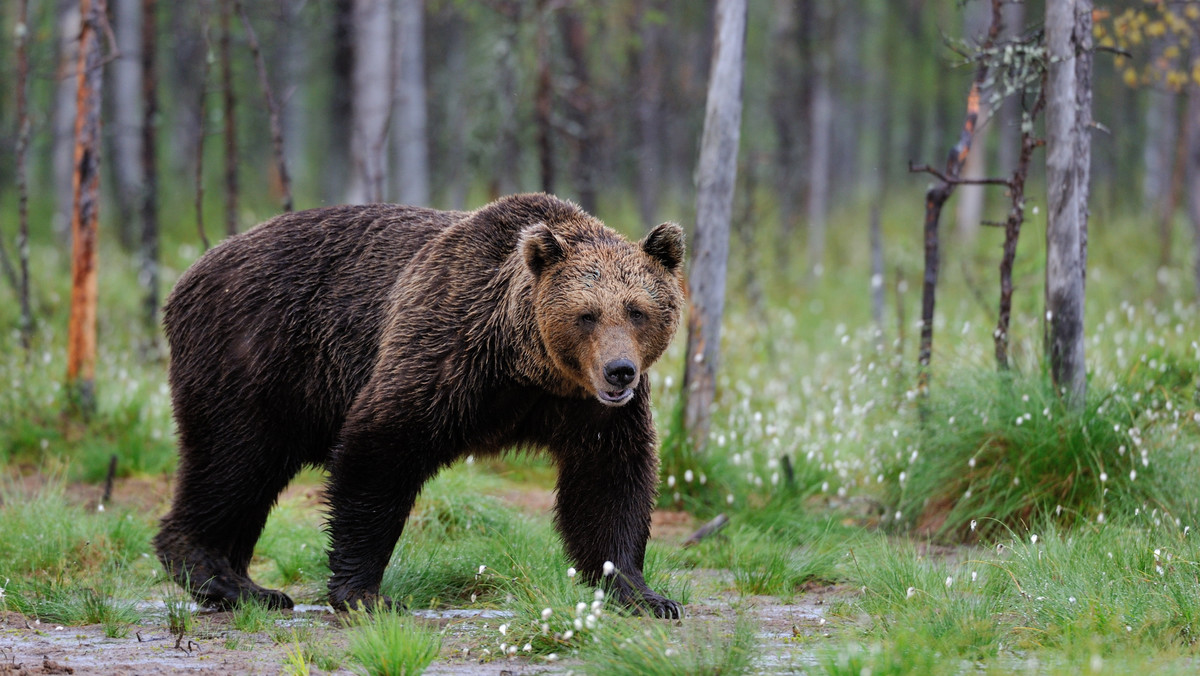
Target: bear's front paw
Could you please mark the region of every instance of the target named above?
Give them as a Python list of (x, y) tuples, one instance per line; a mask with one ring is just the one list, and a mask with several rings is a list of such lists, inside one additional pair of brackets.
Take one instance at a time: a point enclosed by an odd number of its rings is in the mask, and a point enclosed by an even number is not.
[(681, 619), (683, 613), (681, 604), (647, 589), (633, 590), (619, 594), (620, 601), (630, 609), (632, 613), (636, 615), (644, 613), (650, 614), (656, 617), (666, 619)]
[(655, 617), (666, 619), (681, 619), (683, 612), (683, 606), (677, 602), (652, 592), (644, 595), (643, 603)]
[(331, 593), (329, 601), (336, 612), (360, 611), (373, 612), (377, 610), (391, 611), (404, 609), (403, 604), (394, 602), (390, 597), (376, 592), (358, 591), (349, 591), (341, 593)]

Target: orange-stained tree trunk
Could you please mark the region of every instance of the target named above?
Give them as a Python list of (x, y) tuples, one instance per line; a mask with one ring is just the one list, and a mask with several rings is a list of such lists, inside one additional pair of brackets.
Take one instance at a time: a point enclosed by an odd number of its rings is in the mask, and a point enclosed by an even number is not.
[[(927, 395), (929, 382), (929, 366), (931, 361), (936, 290), (940, 264), (939, 222), (942, 209), (959, 183), (962, 170), (970, 151), (980, 112), (981, 91), (989, 75), (988, 60), (982, 59), (979, 63), (967, 97), (967, 111), (958, 141), (948, 154), (944, 172), (938, 175), (939, 180), (930, 187), (926, 193), (924, 230), (925, 262), (922, 299), (921, 333), (918, 360), (919, 365), (918, 392)], [(1000, 0), (992, 0), (992, 19), (987, 36), (980, 50), (986, 53), (995, 43), (1002, 25)]]
[(97, 267), (97, 232), (99, 205), (99, 184), (101, 125), (102, 62), (99, 44), (99, 29), (105, 12), (104, 0), (80, 0), (81, 28), (77, 69), (77, 87), (71, 227), (73, 244), (72, 263), (72, 281), (68, 338), (68, 360), (67, 385), (74, 405), (86, 415), (95, 408), (94, 389), (96, 349)]

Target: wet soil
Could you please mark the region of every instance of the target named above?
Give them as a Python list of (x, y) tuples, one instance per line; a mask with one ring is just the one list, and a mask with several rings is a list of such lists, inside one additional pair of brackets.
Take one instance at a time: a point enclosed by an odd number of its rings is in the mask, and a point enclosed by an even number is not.
[[(244, 632), (233, 628), (231, 613), (199, 610), (194, 628), (181, 636), (168, 631), (164, 612), (146, 609), (144, 620), (121, 637), (106, 637), (102, 625), (64, 626), (31, 620), (14, 612), (0, 613), (0, 676), (44, 674), (97, 674), (106, 676), (144, 674), (281, 674), (296, 647), (295, 632), (303, 633), (307, 645), (318, 645), (333, 655), (345, 655), (347, 636), (341, 622), (327, 606), (306, 606), (285, 614), (263, 632)], [(686, 609), (685, 623), (729, 633), (739, 612), (751, 615), (758, 629), (759, 655), (754, 668), (760, 673), (792, 673), (814, 666), (815, 647), (832, 638), (824, 615), (831, 600), (851, 596), (853, 591), (834, 587), (814, 587), (785, 602), (775, 597), (740, 597), (730, 591), (728, 570), (689, 570), (678, 574), (690, 576), (694, 595)], [(468, 609), (418, 610), (412, 614), (444, 632), (440, 657), (427, 669), (426, 674), (465, 676), (514, 674), (565, 673), (581, 665), (569, 659), (552, 663), (539, 658), (481, 656), (478, 651), (493, 638), (504, 611)], [(117, 480), (110, 504), (157, 515), (166, 512), (171, 489), (168, 479), (153, 477)], [(700, 525), (685, 512), (658, 510), (653, 516), (652, 537), (668, 546), (677, 546)], [(548, 515), (553, 507), (553, 491), (532, 488), (499, 496), (529, 514)], [(299, 501), (319, 509), (321, 486), (294, 483), (280, 501)], [(67, 491), (67, 499), (96, 508), (103, 489), (91, 484), (71, 484)], [(351, 674), (349, 660), (343, 657), (337, 670), (325, 673), (310, 665), (312, 673)], [(22, 478), (34, 488), (38, 478)]]

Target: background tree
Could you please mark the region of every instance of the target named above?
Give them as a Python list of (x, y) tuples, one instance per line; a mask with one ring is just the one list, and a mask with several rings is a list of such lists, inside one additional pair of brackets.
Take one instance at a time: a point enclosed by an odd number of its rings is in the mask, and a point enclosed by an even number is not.
[(388, 183), (387, 142), (392, 100), (392, 14), (389, 0), (354, 0), (353, 7), (354, 46), (355, 50), (352, 84), (351, 161), (350, 182), (345, 199), (349, 203), (370, 203), (384, 201)]
[(688, 317), (686, 362), (683, 386), (684, 425), (693, 449), (702, 451), (707, 441), (720, 354), (720, 326), (724, 310), (730, 226), (741, 124), (744, 41), (746, 25), (746, 0), (718, 0), (715, 9), (715, 36), (703, 135), (696, 184), (696, 230), (693, 238), (689, 284), (691, 307)]
[(74, 403), (85, 416), (95, 409), (95, 378), (98, 283), (97, 235), (99, 214), (101, 107), (103, 77), (100, 36), (105, 14), (104, 0), (80, 0), (81, 28), (78, 53), (75, 140), (75, 169), (73, 181), (72, 238), (72, 276), (67, 361), (67, 385)]
[(144, 119), (142, 102), (143, 98), (143, 33), (142, 0), (116, 0), (112, 3), (113, 27), (117, 43), (118, 55), (108, 66), (111, 76), (107, 99), (111, 112), (108, 139), (111, 150), (110, 163), (113, 169), (115, 203), (117, 211), (117, 234), (122, 245), (127, 249), (132, 249), (135, 242), (145, 179), (142, 124)]
[(1091, 0), (1048, 0), (1046, 5), (1047, 87), (1046, 120), (1048, 216), (1047, 229), (1046, 298), (1047, 352), (1054, 384), (1070, 400), (1081, 406), (1086, 389), (1085, 347), (1083, 325), (1088, 183), (1090, 156), (1090, 70)]
[[(150, 336), (157, 336), (159, 307), (161, 303), (160, 292), (160, 244), (158, 214), (158, 130), (159, 118), (158, 89), (157, 26), (158, 9), (157, 0), (141, 0), (141, 20), (140, 61), (142, 116), (140, 127), (141, 145), (142, 188), (139, 197), (141, 228), (139, 256), (140, 271), (139, 278), (144, 290), (143, 317)], [(153, 338), (147, 342), (151, 346), (156, 346), (158, 341)]]
[(425, 4), (422, 0), (398, 0), (395, 27), (396, 98), (394, 104), (393, 138), (396, 158), (392, 195), (394, 200), (401, 203), (425, 206), (430, 204), (430, 182), (427, 137), (427, 109), (425, 75), (424, 32)]

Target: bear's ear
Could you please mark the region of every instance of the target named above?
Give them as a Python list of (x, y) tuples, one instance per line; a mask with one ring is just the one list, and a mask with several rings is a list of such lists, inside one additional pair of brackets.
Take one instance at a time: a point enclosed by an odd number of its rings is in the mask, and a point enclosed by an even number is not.
[(685, 251), (684, 234), (682, 228), (677, 224), (668, 222), (656, 226), (640, 243), (642, 250), (661, 263), (671, 272), (675, 272), (683, 261)]
[(565, 246), (561, 239), (556, 235), (544, 223), (537, 223), (523, 231), (521, 238), (521, 249), (527, 266), (537, 277), (550, 266), (565, 259)]

